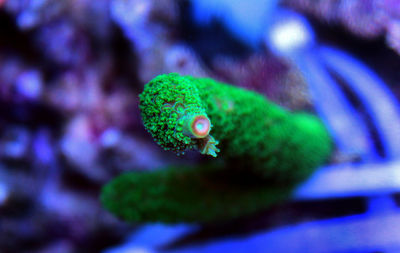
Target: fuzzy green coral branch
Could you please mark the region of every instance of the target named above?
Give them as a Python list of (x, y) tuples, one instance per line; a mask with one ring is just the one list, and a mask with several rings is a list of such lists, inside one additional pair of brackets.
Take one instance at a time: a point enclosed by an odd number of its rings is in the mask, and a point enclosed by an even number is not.
[(129, 221), (164, 222), (168, 223), (187, 222), (206, 222), (227, 220), (255, 212), (287, 198), (294, 187), (294, 183), (281, 186), (260, 180), (256, 180), (252, 177), (237, 174), (233, 175), (212, 167), (198, 167), (194, 168), (182, 167), (173, 167), (150, 173), (127, 173), (120, 176), (104, 187), (101, 198), (106, 208), (119, 217)]
[[(170, 168), (166, 170), (147, 173), (130, 173), (117, 178), (104, 188), (102, 200), (107, 208), (125, 219), (139, 221), (209, 221), (235, 217), (252, 212), (269, 205), (289, 192), (295, 184), (308, 177), (314, 169), (323, 163), (331, 153), (332, 145), (328, 132), (316, 116), (303, 113), (292, 113), (269, 101), (260, 94), (205, 78), (195, 78), (172, 73), (158, 76), (147, 84), (140, 98), (140, 107), (144, 125), (159, 145), (165, 149), (181, 154), (188, 150), (195, 149), (204, 154), (223, 157), (225, 162), (223, 166), (211, 167), (212, 169), (188, 169)], [(239, 180), (232, 180), (232, 175), (238, 175)], [(244, 178), (249, 182), (244, 188)], [(214, 175), (219, 175), (216, 182)]]
[[(291, 172), (295, 177), (303, 171), (320, 165), (331, 152), (331, 142), (327, 131), (320, 120), (315, 116), (308, 114), (294, 114), (269, 101), (263, 96), (254, 92), (246, 90), (205, 78), (194, 78), (173, 73), (165, 75), (160, 75), (148, 83), (140, 97), (140, 107), (144, 124), (146, 128), (152, 135), (156, 142), (167, 150), (171, 150), (179, 154), (191, 149), (197, 149), (202, 153), (216, 156), (216, 152), (220, 150), (224, 159), (235, 160), (234, 164), (240, 167), (258, 170), (262, 175), (287, 177)], [(199, 122), (197, 118), (204, 119), (202, 125), (208, 125), (210, 129), (202, 136), (196, 136), (190, 132), (196, 132), (198, 125), (187, 122)], [(289, 173), (280, 173), (286, 170), (292, 171)]]

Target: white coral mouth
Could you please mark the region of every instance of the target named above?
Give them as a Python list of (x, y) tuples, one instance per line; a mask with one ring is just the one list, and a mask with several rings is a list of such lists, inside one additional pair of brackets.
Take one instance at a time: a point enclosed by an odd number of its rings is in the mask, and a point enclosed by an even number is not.
[(202, 114), (198, 114), (194, 115), (190, 115), (184, 116), (183, 131), (184, 134), (192, 138), (203, 138), (207, 137), (211, 129), (211, 123), (207, 116)]
[(199, 115), (195, 117), (191, 124), (192, 134), (197, 138), (203, 138), (207, 136), (208, 135), (211, 128), (211, 124), (208, 118), (202, 115)]

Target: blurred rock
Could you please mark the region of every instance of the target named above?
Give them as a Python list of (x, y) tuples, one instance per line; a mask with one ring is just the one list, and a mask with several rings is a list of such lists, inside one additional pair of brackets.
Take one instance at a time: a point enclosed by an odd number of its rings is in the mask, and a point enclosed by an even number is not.
[(310, 14), (322, 20), (332, 24), (341, 24), (353, 33), (364, 38), (371, 39), (377, 38), (380, 36), (385, 36), (389, 46), (393, 48), (399, 54), (400, 54), (398, 38), (399, 29), (397, 24), (400, 19), (400, 2), (397, 0), (326, 0), (319, 0), (315, 1), (309, 0), (284, 0), (283, 3), (288, 6), (305, 13)]

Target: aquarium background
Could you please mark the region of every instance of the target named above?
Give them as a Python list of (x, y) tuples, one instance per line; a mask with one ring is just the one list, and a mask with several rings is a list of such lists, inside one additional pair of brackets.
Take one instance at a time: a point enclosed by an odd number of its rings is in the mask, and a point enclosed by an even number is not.
[[(400, 252), (400, 109), (398, 100), (400, 93), (400, 0), (246, 0), (23, 0), (0, 0), (0, 252), (136, 252)], [(127, 171), (153, 170), (173, 164), (193, 165), (204, 158), (193, 153), (178, 157), (159, 148), (142, 126), (138, 105), (138, 96), (147, 82), (159, 74), (171, 72), (200, 77), (209, 77), (262, 93), (273, 101), (293, 111), (302, 110), (318, 114), (325, 123), (335, 142), (336, 149), (330, 161), (294, 192), (291, 200), (256, 214), (228, 222), (211, 224), (131, 224), (119, 220), (103, 209), (99, 201), (100, 188), (115, 176)]]

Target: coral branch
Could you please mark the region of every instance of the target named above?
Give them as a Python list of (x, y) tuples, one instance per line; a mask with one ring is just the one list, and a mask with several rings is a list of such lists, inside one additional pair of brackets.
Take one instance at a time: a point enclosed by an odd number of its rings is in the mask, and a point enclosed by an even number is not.
[(313, 115), (301, 113), (292, 113), (274, 104), (259, 94), (205, 78), (194, 78), (173, 73), (158, 76), (146, 85), (140, 97), (140, 107), (144, 124), (157, 143), (165, 149), (181, 154), (188, 150), (197, 149), (201, 153), (216, 157), (219, 150), (215, 145), (220, 144), (221, 156), (225, 161), (224, 165), (216, 164), (206, 168), (186, 169), (173, 168), (144, 174), (133, 173), (120, 176), (104, 188), (102, 201), (108, 209), (127, 220), (138, 221), (163, 221), (167, 222), (190, 221), (211, 221), (237, 217), (266, 207), (282, 198), (282, 192), (286, 196), (296, 184), (306, 178), (327, 159), (331, 152), (332, 146), (329, 134), (319, 119)]

